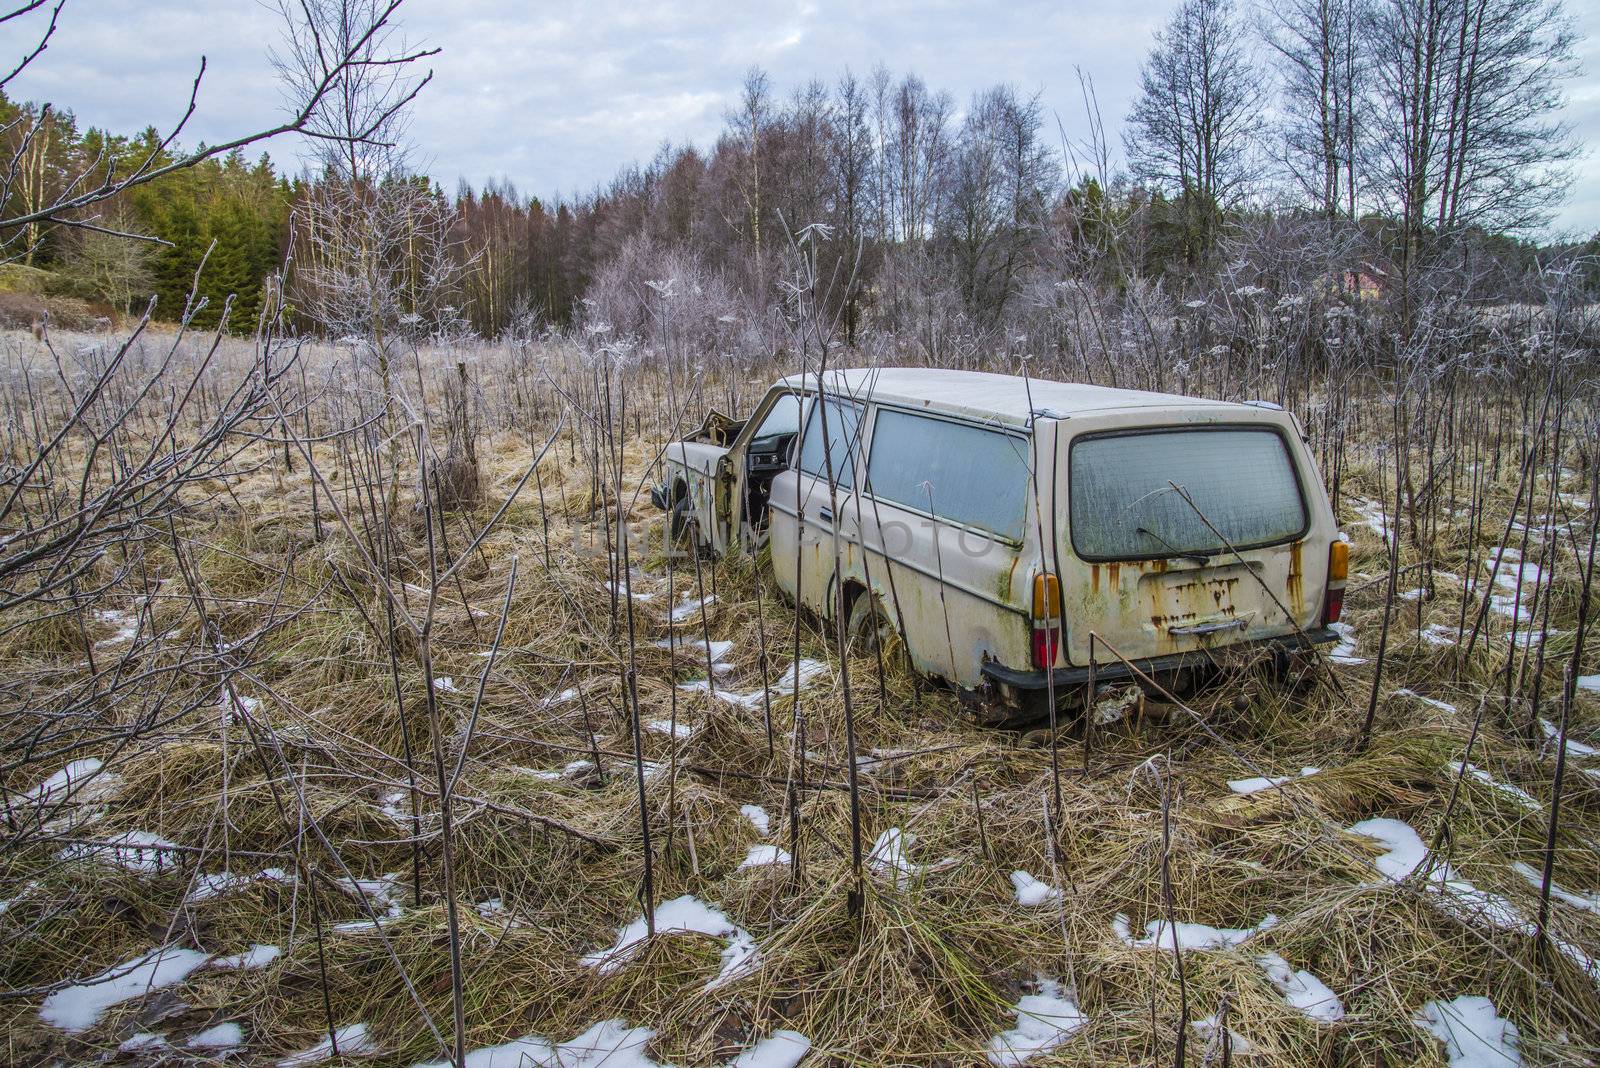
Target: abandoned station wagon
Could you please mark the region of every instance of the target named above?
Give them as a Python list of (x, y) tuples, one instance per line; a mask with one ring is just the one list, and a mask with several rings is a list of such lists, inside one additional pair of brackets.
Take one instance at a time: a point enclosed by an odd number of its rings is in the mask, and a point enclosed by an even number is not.
[(897, 635), (912, 668), (978, 694), (1002, 719), (1042, 714), (1045, 692), (1080, 702), (1093, 660), (1096, 679), (1130, 678), (1130, 663), (1174, 686), (1189, 686), (1244, 650), (1272, 655), (1280, 667), (1312, 643), (1330, 641), (1341, 609), (1348, 557), (1317, 469), (1293, 417), (1273, 404), (1233, 403), (974, 372), (899, 368), (842, 370), (782, 379), (742, 424), (714, 414), (688, 439), (667, 447), (665, 483), (653, 495), (671, 514), (671, 529), (718, 553), (770, 543), (775, 582), (791, 600), (832, 621), (842, 612), (851, 641), (869, 645)]

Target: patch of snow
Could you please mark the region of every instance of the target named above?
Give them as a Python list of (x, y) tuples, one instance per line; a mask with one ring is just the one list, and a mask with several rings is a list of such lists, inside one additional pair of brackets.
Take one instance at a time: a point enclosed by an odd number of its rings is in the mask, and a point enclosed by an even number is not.
[(625, 596), (631, 591), (632, 600), (639, 602), (647, 602), (652, 600), (657, 596), (656, 592), (641, 590), (630, 583), (628, 589), (608, 581), (602, 581), (601, 586), (608, 592), (620, 598)]
[(1458, 713), (1457, 707), (1444, 701), (1428, 697), (1408, 688), (1398, 688), (1391, 692), (1390, 696), (1395, 697), (1399, 696), (1408, 697), (1434, 708), (1451, 713)]
[(1357, 665), (1367, 663), (1366, 659), (1355, 655), (1358, 646), (1353, 626), (1336, 621), (1328, 626), (1339, 636), (1339, 641), (1327, 656), (1335, 663), (1345, 665)]
[[(1551, 896), (1574, 907), (1594, 913), (1600, 913), (1600, 892), (1581, 893), (1564, 888), (1552, 880), (1550, 890)], [(1543, 876), (1540, 870), (1524, 862), (1514, 863), (1514, 870), (1520, 875), (1536, 890), (1541, 889)]]
[(230, 724), (238, 722), (243, 718), (253, 717), (260, 707), (260, 699), (253, 697), (239, 694), (235, 691), (225, 687), (218, 701), (218, 709), (223, 715), (224, 722)]
[[(1482, 890), (1458, 875), (1446, 861), (1434, 865), (1423, 888), (1430, 903), (1460, 920), (1531, 936), (1537, 933), (1536, 925), (1517, 905), (1503, 896)], [(1429, 851), (1413, 828), (1402, 820), (1376, 817), (1353, 825), (1346, 831), (1378, 840), (1387, 851), (1375, 859), (1374, 864), (1385, 879), (1399, 884), (1424, 864)], [(1549, 944), (1570, 959), (1592, 979), (1600, 983), (1600, 963), (1591, 958), (1580, 946), (1552, 936)]]
[(378, 1047), (364, 1021), (335, 1028), (332, 1040), (326, 1035), (314, 1045), (277, 1061), (277, 1068), (299, 1068), (331, 1059), (334, 1055), (334, 1047), (336, 1043), (339, 1056), (350, 1058), (374, 1056), (378, 1051)]
[(224, 1022), (196, 1033), (187, 1040), (186, 1046), (193, 1049), (218, 1050), (238, 1048), (244, 1044), (244, 1037), (241, 1025), (235, 1022)]
[[(760, 966), (762, 956), (753, 936), (730, 921), (724, 913), (690, 894), (658, 904), (654, 912), (656, 934), (697, 933), (724, 940), (726, 944), (721, 953), (722, 965), (718, 975), (705, 986), (708, 991), (750, 974)], [(615, 944), (610, 948), (589, 953), (580, 958), (580, 963), (595, 968), (603, 975), (614, 975), (638, 952), (647, 937), (648, 929), (645, 918), (641, 917), (620, 930)]]
[(1315, 775), (1321, 771), (1320, 767), (1312, 767), (1308, 766), (1301, 769), (1298, 775), (1291, 775), (1271, 777), (1254, 777), (1228, 781), (1227, 785), (1233, 793), (1246, 796), (1287, 783), (1295, 779)]
[(269, 944), (253, 944), (249, 949), (237, 954), (215, 958), (212, 962), (212, 968), (232, 970), (259, 970), (267, 967), (282, 955), (281, 947)]
[(149, 832), (130, 830), (114, 837), (103, 844), (72, 844), (58, 854), (62, 860), (92, 859), (139, 873), (155, 874), (176, 864), (176, 844)]
[(116, 788), (118, 777), (113, 773), (102, 773), (103, 762), (95, 758), (84, 758), (72, 761), (46, 778), (36, 787), (23, 795), (24, 799), (42, 805), (76, 796), (80, 800), (105, 800)]
[(1017, 870), (1011, 873), (1009, 878), (1014, 887), (1017, 903), (1025, 907), (1039, 907), (1059, 903), (1063, 897), (1063, 892), (1058, 888), (1034, 878), (1029, 872)]
[(112, 636), (95, 641), (96, 648), (105, 648), (133, 640), (137, 636), (139, 625), (139, 614), (129, 611), (111, 609), (95, 612), (95, 618), (99, 621), (117, 626), (118, 630)]
[(692, 738), (704, 725), (687, 723), (681, 721), (675, 724), (670, 720), (653, 719), (646, 721), (643, 725), (644, 729), (653, 733), (668, 734), (676, 738), (686, 740)]
[(1534, 811), (1540, 810), (1542, 806), (1538, 799), (1518, 786), (1497, 780), (1487, 771), (1473, 764), (1463, 762), (1458, 760), (1445, 764), (1445, 770), (1452, 775), (1461, 774), (1464, 768), (1465, 774), (1516, 801), (1521, 807)]
[(432, 683), (435, 690), (441, 692), (459, 692), (453, 676), (441, 676), (433, 678)]
[(1060, 1046), (1088, 1022), (1088, 1018), (1070, 996), (1063, 993), (1060, 982), (1042, 975), (1035, 975), (1038, 993), (1023, 995), (1012, 1010), (1017, 1017), (1017, 1026), (993, 1036), (987, 1044), (987, 1060), (996, 1068), (1017, 1068), (1037, 1056)]
[(152, 1032), (139, 1032), (122, 1041), (116, 1049), (121, 1053), (134, 1053), (154, 1049), (166, 1048), (169, 1044), (165, 1034)]
[(739, 866), (740, 870), (751, 868), (773, 865), (786, 865), (790, 863), (792, 858), (788, 851), (776, 846), (768, 844), (757, 844), (749, 847), (748, 854)]
[(956, 862), (954, 858), (947, 858), (933, 864), (924, 865), (911, 862), (906, 854), (916, 841), (916, 836), (903, 831), (896, 826), (885, 831), (877, 838), (867, 859), (867, 863), (874, 873), (891, 881), (896, 889), (904, 889), (923, 874), (950, 866)]
[(729, 1068), (795, 1068), (811, 1049), (811, 1040), (803, 1034), (792, 1030), (780, 1029), (739, 1055), (729, 1063)]
[(765, 836), (769, 833), (770, 825), (770, 817), (763, 807), (753, 804), (745, 804), (740, 806), (739, 812), (754, 827), (758, 834)]
[[(1564, 745), (1566, 753), (1569, 758), (1584, 758), (1596, 755), (1600, 750), (1572, 739), (1569, 731), (1568, 736), (1565, 740)], [(1557, 741), (1560, 730), (1558, 726), (1547, 719), (1541, 718), (1539, 722), (1547, 741), (1553, 743)]]
[(680, 622), (698, 615), (703, 607), (708, 608), (718, 600), (716, 594), (710, 594), (701, 599), (688, 600), (673, 608), (670, 613), (670, 621), (675, 622)]
[(1223, 949), (1239, 945), (1256, 934), (1270, 929), (1278, 923), (1278, 916), (1269, 912), (1256, 927), (1240, 929), (1219, 928), (1200, 923), (1181, 921), (1172, 926), (1165, 919), (1153, 920), (1147, 923), (1145, 937), (1136, 939), (1132, 933), (1128, 917), (1120, 912), (1113, 920), (1113, 932), (1126, 944), (1135, 948), (1153, 948), (1172, 950), (1176, 938), (1178, 949), (1193, 951)]
[(1387, 545), (1390, 539), (1390, 528), (1385, 506), (1380, 502), (1359, 498), (1354, 500), (1353, 507), (1362, 523), (1375, 533)]
[[(820, 678), (829, 674), (828, 666), (820, 661), (805, 658), (784, 671), (777, 682), (766, 691), (773, 701), (791, 695), (796, 686), (803, 688)], [(716, 698), (753, 710), (761, 708), (763, 701), (763, 692), (760, 688), (746, 693), (740, 693), (718, 688), (713, 692)], [(677, 689), (693, 692), (710, 690), (709, 683), (702, 679), (680, 683)]]
[(1455, 645), (1459, 644), (1461, 632), (1455, 628), (1442, 624), (1435, 623), (1429, 625), (1419, 632), (1419, 636), (1429, 644), (1442, 647)]
[(83, 982), (52, 991), (42, 1002), (39, 1012), (45, 1022), (68, 1032), (79, 1032), (92, 1028), (109, 1008), (153, 990), (181, 983), (188, 975), (208, 962), (210, 956), (195, 950), (179, 947), (163, 947), (110, 968)]
[(1577, 688), (1592, 692), (1600, 693), (1600, 674), (1579, 676), (1576, 681)]
[(1519, 1033), (1514, 1023), (1499, 1016), (1490, 1000), (1486, 997), (1462, 995), (1449, 1002), (1438, 1000), (1427, 1002), (1413, 1022), (1444, 1043), (1449, 1068), (1511, 1068), (1522, 1064), (1519, 1048)]
[[(1220, 1013), (1215, 1013), (1210, 1016), (1192, 1021), (1191, 1026), (1206, 1045), (1208, 1051), (1214, 1049), (1220, 1051), (1222, 1042), (1221, 1033)], [(1248, 1039), (1229, 1027), (1226, 1031), (1232, 1056), (1242, 1057), (1255, 1055), (1255, 1046)], [(1205, 1063), (1210, 1063), (1217, 1059), (1213, 1056), (1206, 1056)]]
[(1277, 952), (1268, 952), (1257, 957), (1256, 962), (1292, 1008), (1320, 1023), (1336, 1023), (1344, 1018), (1344, 1008), (1338, 996), (1313, 974), (1305, 970), (1296, 970)]

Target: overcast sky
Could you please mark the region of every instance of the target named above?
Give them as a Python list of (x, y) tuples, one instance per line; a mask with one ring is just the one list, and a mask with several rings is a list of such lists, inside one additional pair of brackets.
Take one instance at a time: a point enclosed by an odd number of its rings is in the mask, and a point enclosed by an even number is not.
[[(968, 4), (931, 0), (700, 3), (675, 0), (592, 0), (543, 5), (497, 0), (407, 0), (400, 14), (409, 41), (443, 50), (430, 60), (435, 80), (415, 103), (410, 132), (420, 166), (446, 186), (509, 177), (522, 191), (546, 195), (588, 190), (631, 162), (648, 160), (663, 141), (711, 144), (750, 64), (764, 66), (781, 93), (814, 76), (832, 80), (847, 66), (863, 76), (880, 62), (898, 73), (913, 70), (963, 103), (974, 90), (1003, 80), (1038, 94), (1072, 139), (1085, 133), (1075, 66), (1092, 76), (1114, 141), (1135, 89), (1139, 63), (1174, 0), (1073, 0), (1067, 3)], [(279, 120), (283, 104), (268, 57), (281, 25), (274, 9), (254, 0), (68, 0), (51, 48), (9, 86), (10, 96), (70, 107), (83, 123), (126, 133), (178, 118), (202, 54), (210, 60), (197, 114), (186, 131), (185, 143), (220, 140)], [(1569, 117), (1591, 150), (1578, 164), (1579, 178), (1553, 230), (1588, 235), (1600, 230), (1600, 18), (1600, 3), (1567, 1), (1585, 37), (1580, 51), (1586, 74), (1569, 87)], [(8, 68), (45, 22), (42, 12), (6, 26), (0, 57)], [(306, 148), (287, 138), (269, 147), (276, 161), (292, 163)]]

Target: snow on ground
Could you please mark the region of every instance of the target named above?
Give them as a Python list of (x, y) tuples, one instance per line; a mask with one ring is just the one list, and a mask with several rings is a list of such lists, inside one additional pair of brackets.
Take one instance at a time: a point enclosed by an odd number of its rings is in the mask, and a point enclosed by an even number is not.
[(876, 875), (890, 880), (896, 889), (903, 890), (922, 875), (928, 872), (942, 869), (956, 863), (955, 858), (947, 858), (931, 864), (919, 864), (910, 860), (907, 854), (916, 843), (916, 836), (895, 827), (886, 830), (877, 838), (867, 859), (867, 864)]
[(1445, 766), (1446, 772), (1452, 775), (1460, 774), (1465, 768), (1465, 774), (1512, 799), (1523, 808), (1536, 812), (1542, 807), (1537, 798), (1518, 786), (1497, 780), (1487, 771), (1473, 764), (1459, 761), (1448, 762)]
[(1055, 904), (1062, 900), (1063, 894), (1059, 888), (1036, 879), (1027, 871), (1017, 870), (1010, 873), (1010, 880), (1015, 889), (1015, 896), (1018, 904), (1027, 907), (1038, 907)]
[(118, 1053), (134, 1053), (166, 1048), (169, 1044), (164, 1033), (144, 1032), (139, 1032), (122, 1041), (117, 1048)]
[(997, 1068), (1016, 1068), (1040, 1054), (1046, 1053), (1065, 1042), (1088, 1022), (1087, 1017), (1069, 995), (1064, 995), (1059, 981), (1040, 975), (1035, 976), (1038, 993), (1022, 996), (1012, 1011), (1017, 1015), (1017, 1026), (993, 1036), (987, 1044), (987, 1060)]
[(1344, 1018), (1345, 1012), (1341, 1001), (1333, 991), (1309, 971), (1295, 969), (1277, 952), (1268, 952), (1257, 957), (1256, 962), (1292, 1008), (1320, 1023), (1336, 1023)]
[(792, 1030), (782, 1029), (775, 1032), (738, 1056), (729, 1064), (729, 1068), (795, 1068), (811, 1049), (811, 1040), (803, 1034)]
[(91, 859), (143, 874), (155, 874), (173, 867), (177, 861), (176, 844), (149, 832), (130, 830), (107, 840), (105, 844), (88, 844), (80, 843), (69, 845), (58, 854), (61, 860)]
[(249, 949), (237, 954), (215, 958), (210, 965), (214, 968), (229, 970), (257, 970), (266, 968), (281, 956), (282, 950), (276, 945), (258, 943), (252, 945)]
[(712, 640), (708, 643), (702, 639), (683, 640), (661, 639), (653, 643), (657, 648), (668, 649), (676, 648), (677, 655), (686, 659), (690, 665), (705, 663), (708, 648), (713, 672), (721, 674), (733, 671), (735, 666), (727, 662), (727, 658), (733, 651), (735, 644), (732, 640)]
[(1357, 498), (1352, 503), (1353, 508), (1362, 523), (1375, 533), (1386, 545), (1390, 537), (1390, 529), (1384, 504), (1367, 499)]
[(1178, 947), (1183, 950), (1204, 950), (1223, 949), (1239, 945), (1251, 937), (1276, 925), (1279, 917), (1269, 912), (1256, 927), (1240, 929), (1219, 928), (1200, 923), (1180, 922), (1170, 926), (1166, 919), (1153, 920), (1147, 923), (1145, 937), (1136, 939), (1132, 934), (1128, 917), (1120, 912), (1113, 921), (1113, 932), (1126, 944), (1135, 948), (1157, 948), (1169, 950), (1173, 947), (1175, 933)]
[[(596, 1024), (569, 1041), (555, 1044), (540, 1036), (530, 1035), (501, 1044), (469, 1051), (465, 1058), (465, 1068), (665, 1068), (645, 1053), (645, 1048), (654, 1036), (654, 1030), (644, 1027), (630, 1027), (622, 1019), (609, 1019)], [(809, 1037), (794, 1031), (778, 1030), (729, 1062), (729, 1068), (794, 1068), (811, 1048)], [(451, 1068), (449, 1059), (416, 1064), (413, 1068)]]
[(1490, 1000), (1486, 997), (1462, 995), (1450, 1001), (1435, 1000), (1427, 1002), (1413, 1022), (1444, 1043), (1449, 1068), (1509, 1068), (1521, 1065), (1518, 1030), (1514, 1023), (1499, 1016)]
[(1443, 624), (1436, 623), (1427, 625), (1418, 635), (1427, 643), (1437, 646), (1451, 646), (1459, 644), (1461, 633), (1457, 628)]
[(1228, 781), (1227, 785), (1232, 792), (1241, 795), (1250, 795), (1274, 787), (1280, 786), (1295, 779), (1315, 775), (1322, 770), (1318, 767), (1303, 767), (1297, 775), (1291, 775), (1272, 777), (1254, 777)]
[[(1550, 892), (1551, 896), (1574, 907), (1594, 913), (1600, 913), (1600, 892), (1581, 893), (1564, 888), (1552, 880)], [(1521, 861), (1514, 863), (1514, 870), (1537, 891), (1541, 888), (1543, 878), (1541, 870)]]
[(342, 932), (361, 931), (381, 925), (382, 921), (396, 919), (403, 914), (407, 890), (398, 873), (390, 873), (375, 879), (355, 879), (344, 877), (334, 880), (334, 885), (352, 897), (363, 900), (377, 917), (376, 921), (371, 917), (364, 915), (355, 920), (333, 925), (332, 930)]
[(458, 688), (453, 677), (449, 676), (441, 676), (433, 678), (433, 686), (436, 691), (443, 692), (458, 692)]
[[(1584, 758), (1596, 755), (1600, 750), (1572, 739), (1570, 729), (1564, 745), (1568, 758)], [(1557, 741), (1560, 730), (1557, 725), (1546, 719), (1541, 718), (1539, 722), (1542, 730), (1548, 742), (1553, 743)]]
[(335, 1028), (332, 1042), (325, 1033), (318, 1043), (281, 1059), (277, 1063), (277, 1068), (300, 1068), (332, 1059), (334, 1055), (333, 1048), (336, 1042), (339, 1056), (343, 1058), (367, 1057), (375, 1055), (379, 1050), (364, 1021)]
[(1576, 679), (1576, 684), (1579, 689), (1600, 693), (1600, 674), (1580, 676)]
[[(760, 949), (751, 934), (731, 922), (721, 910), (706, 904), (691, 894), (660, 903), (653, 912), (656, 934), (697, 933), (723, 940), (726, 944), (721, 953), (722, 965), (718, 975), (705, 986), (708, 991), (754, 972), (761, 963)], [(647, 937), (648, 929), (646, 919), (642, 916), (620, 930), (616, 942), (608, 949), (591, 952), (580, 958), (580, 963), (595, 968), (604, 976), (615, 974), (638, 952)]]
[(740, 870), (771, 865), (786, 865), (790, 863), (792, 858), (789, 852), (777, 846), (766, 844), (751, 845), (746, 857), (739, 866)]
[[(1209, 1064), (1219, 1062), (1222, 1043), (1220, 1012), (1191, 1022), (1191, 1026), (1205, 1045), (1203, 1063)], [(1231, 1055), (1235, 1057), (1245, 1057), (1253, 1055), (1256, 1051), (1253, 1043), (1230, 1027), (1226, 1031), (1228, 1038)]]
[(639, 589), (635, 583), (629, 583), (627, 589), (610, 581), (604, 581), (600, 584), (606, 591), (620, 598), (625, 596), (631, 591), (632, 600), (639, 602), (647, 602), (653, 600), (658, 594), (653, 591), (646, 591)]
[(191, 886), (184, 903), (191, 906), (218, 897), (241, 892), (256, 882), (272, 882), (285, 883), (292, 882), (296, 876), (281, 868), (272, 867), (250, 874), (225, 872), (215, 873), (203, 873), (197, 876)]
[(708, 608), (716, 602), (718, 598), (714, 593), (701, 599), (693, 599), (685, 601), (672, 609), (670, 613), (671, 622), (681, 622), (698, 615), (703, 607)]
[(1355, 656), (1358, 645), (1354, 629), (1350, 624), (1336, 622), (1328, 625), (1339, 637), (1339, 641), (1328, 655), (1330, 660), (1337, 664), (1348, 665), (1357, 665), (1367, 663), (1366, 658)]
[(137, 612), (109, 609), (95, 612), (95, 618), (100, 622), (115, 625), (118, 629), (112, 636), (95, 641), (96, 648), (105, 648), (133, 640), (138, 633), (139, 619)]
[(770, 817), (763, 807), (753, 804), (745, 804), (740, 806), (739, 812), (754, 827), (758, 834), (765, 836), (769, 833), (770, 823)]
[[(829, 674), (828, 666), (820, 661), (804, 658), (784, 671), (779, 678), (767, 691), (773, 700), (792, 694), (797, 685), (802, 688)], [(750, 709), (760, 709), (763, 702), (763, 690), (759, 688), (742, 694), (717, 687), (713, 693), (716, 698)], [(704, 691), (711, 689), (708, 680), (700, 679), (678, 684), (678, 690), (695, 692)]]
[(107, 1009), (152, 990), (176, 985), (211, 959), (207, 954), (181, 947), (163, 947), (110, 968), (83, 982), (52, 991), (42, 1002), (39, 1012), (45, 1022), (69, 1032), (84, 1031), (94, 1026)]
[(1444, 701), (1428, 697), (1408, 688), (1398, 688), (1390, 692), (1390, 697), (1408, 697), (1431, 707), (1450, 713), (1455, 713), (1459, 711), (1456, 706)]
[(1490, 550), (1489, 558), (1482, 563), (1489, 571), (1492, 584), (1504, 593), (1490, 593), (1490, 608), (1497, 613), (1520, 622), (1530, 622), (1532, 618), (1532, 604), (1544, 581), (1544, 575), (1538, 564), (1523, 561), (1519, 550), (1507, 547), (1498, 547)]
[(198, 1032), (189, 1038), (185, 1044), (188, 1048), (213, 1051), (235, 1049), (244, 1045), (244, 1037), (241, 1025), (235, 1022), (224, 1022)]
[(81, 802), (105, 800), (114, 793), (119, 783), (119, 777), (112, 773), (102, 773), (103, 762), (95, 758), (86, 758), (72, 761), (56, 772), (45, 778), (37, 787), (23, 795), (23, 799), (41, 805), (63, 801), (71, 797)]
[(680, 721), (675, 724), (670, 720), (658, 719), (644, 721), (643, 728), (649, 732), (670, 735), (678, 739), (686, 740), (693, 737), (704, 725), (688, 723)]
[[(1535, 924), (1515, 903), (1500, 895), (1482, 890), (1458, 875), (1449, 863), (1440, 861), (1428, 874), (1424, 889), (1430, 902), (1442, 910), (1464, 921), (1531, 936), (1537, 933)], [(1428, 849), (1412, 827), (1403, 821), (1389, 818), (1374, 818), (1352, 825), (1346, 831), (1379, 841), (1387, 850), (1374, 860), (1374, 865), (1385, 879), (1397, 883), (1402, 882), (1423, 865), (1428, 855)], [(1551, 935), (1549, 944), (1571, 960), (1592, 979), (1600, 983), (1600, 965), (1580, 947)]]

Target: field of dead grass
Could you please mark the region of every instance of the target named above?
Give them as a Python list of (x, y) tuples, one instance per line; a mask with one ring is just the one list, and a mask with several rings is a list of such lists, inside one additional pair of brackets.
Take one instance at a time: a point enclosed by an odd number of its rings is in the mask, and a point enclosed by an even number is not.
[[(1370, 741), (1359, 747), (1388, 595), (1382, 443), (1346, 440), (1340, 513), (1354, 545), (1345, 641), (1325, 683), (1296, 696), (1251, 679), (1189, 713), (1128, 717), (1058, 741), (1060, 812), (1049, 744), (972, 725), (949, 692), (857, 660), (851, 667), (866, 866), (865, 909), (850, 917), (851, 826), (840, 666), (829, 639), (782, 604), (745, 559), (668, 561), (648, 502), (634, 497), (633, 622), (643, 781), (637, 776), (626, 686), (628, 606), (614, 597), (604, 502), (583, 459), (589, 430), (570, 422), (538, 473), (439, 596), (430, 649), (441, 762), (460, 773), (452, 796), (453, 902), (442, 891), (441, 825), (425, 673), (408, 642), (384, 640), (385, 601), (331, 510), (311, 521), (311, 476), (264, 440), (228, 488), (196, 502), (170, 540), (158, 531), (122, 562), (128, 573), (82, 621), (33, 618), (0, 636), (8, 843), (0, 852), (0, 1014), (10, 1063), (312, 1063), (332, 1057), (331, 1022), (345, 1063), (408, 1065), (447, 1058), (452, 1028), (449, 910), (456, 910), (467, 1040), (477, 1065), (779, 1065), (1156, 1064), (1224, 1062), (1270, 1065), (1443, 1065), (1478, 1037), (1535, 1065), (1587, 1064), (1600, 1050), (1600, 754), (1600, 693), (1580, 687), (1572, 710), (1546, 943), (1533, 936), (1556, 762), (1551, 739), (1509, 731), (1501, 700), (1510, 616), (1491, 610), (1470, 657), (1450, 635), (1494, 587), (1484, 555), (1501, 542), (1519, 472), (1509, 460), (1496, 469), (1474, 543), (1463, 494), (1440, 505), (1431, 588), (1418, 596), (1404, 545)], [(1519, 699), (1543, 667), (1542, 719), (1557, 722), (1590, 529), (1583, 472), (1558, 475), (1575, 519), (1548, 578), (1519, 592), (1550, 599), (1545, 655), (1516, 659)], [(447, 523), (457, 553), (523, 477), (530, 437), (499, 429), (479, 441), (484, 502)], [(74, 726), (47, 717), (107, 671), (124, 677), (80, 715), (129, 728), (119, 740), (74, 749)], [(398, 523), (390, 577), (417, 611), (430, 594), (423, 523)], [(670, 418), (624, 442), (625, 503), (646, 480)], [(630, 942), (641, 915), (641, 793), (651, 829), (657, 938)], [(195, 588), (229, 656), (180, 667), (200, 644)], [(326, 442), (316, 455), (332, 487), (358, 472)], [(1438, 838), (1442, 851), (1425, 874), (1415, 849)], [(180, 581), (178, 543), (196, 581)]]

